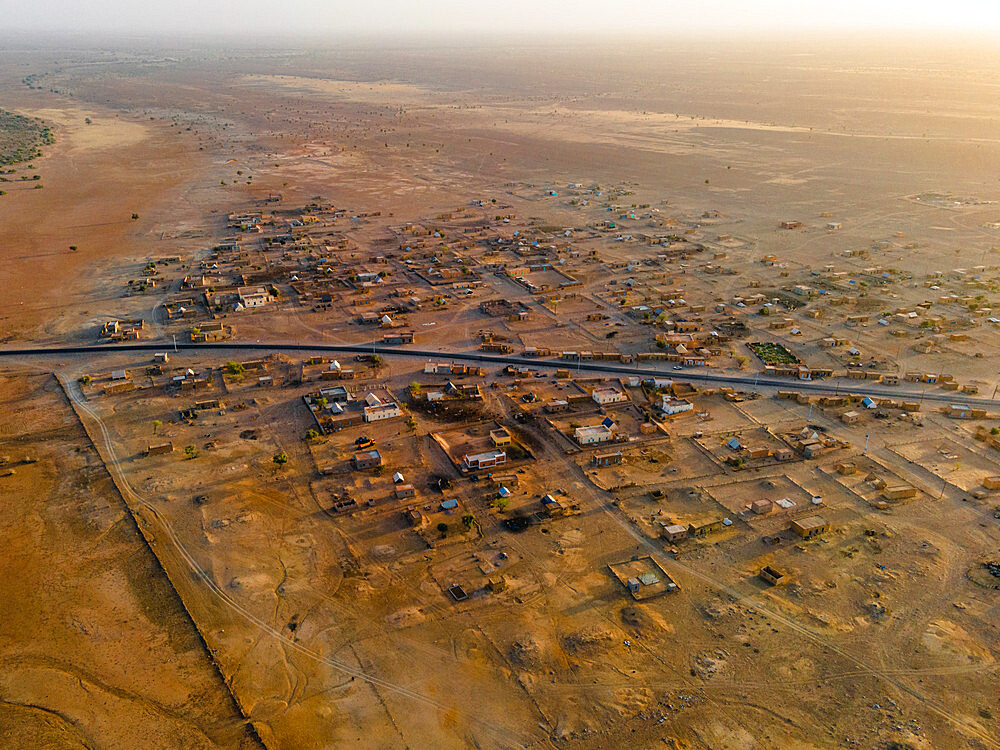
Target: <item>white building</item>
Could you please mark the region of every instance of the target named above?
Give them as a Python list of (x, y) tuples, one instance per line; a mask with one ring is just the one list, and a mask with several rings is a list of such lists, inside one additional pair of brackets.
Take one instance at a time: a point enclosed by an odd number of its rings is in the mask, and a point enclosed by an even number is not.
[(645, 380), (645, 382), (655, 388), (663, 389), (672, 387), (673, 383), (672, 379), (654, 377)]
[(373, 406), (366, 406), (364, 409), (364, 418), (366, 422), (373, 422), (401, 416), (402, 413), (398, 404), (392, 402)]
[(675, 399), (665, 394), (663, 394), (660, 408), (666, 416), (670, 416), (693, 410), (694, 407), (692, 403), (683, 399)]
[(595, 402), (601, 405), (623, 402), (627, 400), (627, 396), (621, 391), (617, 389), (608, 387), (609, 388), (597, 388), (592, 393), (592, 397)]
[(613, 432), (607, 425), (602, 424), (594, 426), (586, 426), (575, 429), (574, 438), (580, 445), (589, 445), (602, 443), (611, 441), (614, 436)]
[(256, 286), (254, 287), (239, 287), (237, 297), (238, 295), (239, 303), (244, 308), (252, 308), (264, 306), (272, 300), (271, 296), (263, 286)]

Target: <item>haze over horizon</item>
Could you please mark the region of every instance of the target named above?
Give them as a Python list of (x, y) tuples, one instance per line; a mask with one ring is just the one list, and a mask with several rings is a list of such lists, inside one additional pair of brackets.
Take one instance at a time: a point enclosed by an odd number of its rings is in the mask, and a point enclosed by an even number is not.
[(456, 0), (435, 0), (420, 4), (392, 0), (364, 3), (309, 0), (291, 0), (280, 7), (262, 0), (222, 0), (212, 3), (178, 0), (169, 4), (146, 5), (116, 0), (82, 3), (71, 0), (41, 0), (30, 4), (0, 0), (0, 32), (221, 35), (254, 34), (255, 38), (294, 34), (309, 37), (327, 34), (443, 35), (448, 34), (492, 35), (497, 34), (693, 34), (747, 32), (936, 32), (981, 35), (1000, 34), (1000, 4), (973, 0), (944, 3), (851, 0), (823, 6), (780, 0), (746, 3), (739, 0), (709, 0), (694, 5), (675, 1), (623, 0), (613, 6), (593, 0), (510, 1), (498, 6), (482, 6)]

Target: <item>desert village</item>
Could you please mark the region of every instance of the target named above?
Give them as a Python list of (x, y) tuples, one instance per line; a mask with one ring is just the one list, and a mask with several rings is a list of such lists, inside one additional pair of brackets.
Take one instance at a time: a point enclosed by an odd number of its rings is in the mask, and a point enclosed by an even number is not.
[[(160, 337), (182, 343), (272, 340), (280, 326), (293, 332), (289, 346), (336, 342), (354, 350), (334, 355), (278, 353), (247, 359), (165, 347), (149, 356), (137, 353), (117, 369), (84, 374), (76, 386), (115, 440), (122, 479), (141, 496), (155, 488), (157, 511), (196, 546), (208, 546), (232, 592), (256, 598), (255, 579), (264, 575), (255, 538), (303, 533), (298, 559), (281, 561), (299, 569), (301, 591), (286, 594), (301, 610), (331, 575), (360, 590), (382, 575), (404, 583), (378, 617), (403, 628), (464, 611), (479, 618), (552, 595), (539, 561), (554, 553), (633, 618), (628, 603), (664, 596), (669, 610), (717, 606), (682, 595), (686, 560), (711, 561), (724, 588), (744, 580), (779, 611), (805, 597), (814, 616), (835, 629), (830, 602), (842, 598), (830, 573), (878, 559), (884, 547), (929, 543), (909, 536), (894, 520), (908, 508), (955, 502), (989, 526), (1000, 516), (1000, 410), (985, 404), (974, 361), (999, 355), (1000, 267), (993, 265), (918, 273), (882, 260), (906, 240), (889, 238), (809, 269), (756, 251), (754, 243), (718, 229), (726, 220), (716, 212), (672, 219), (668, 206), (632, 205), (627, 191), (569, 184), (542, 191), (519, 185), (520, 201), (559, 201), (581, 215), (573, 227), (522, 219), (512, 203), (477, 201), (413, 224), (318, 203), (288, 208), (276, 197), (230, 215), (221, 237), (196, 257), (155, 257), (121, 280), (128, 299), (167, 290), (159, 321), (125, 317), (102, 324), (98, 342), (143, 342), (154, 325)], [(853, 617), (877, 625), (912, 590), (914, 574), (875, 564)], [(947, 350), (970, 358), (957, 373), (898, 369), (889, 353), (904, 350), (920, 355)], [(522, 686), (532, 696), (537, 643), (516, 639), (496, 645), (522, 673)], [(971, 560), (967, 573), (986, 599), (1000, 588), (1000, 557)], [(603, 516), (636, 538), (638, 553), (621, 558), (602, 550)], [(587, 628), (578, 650), (608, 649), (612, 631)], [(752, 376), (752, 387), (720, 385), (694, 377), (712, 373)], [(788, 221), (778, 231), (837, 232), (838, 224), (822, 217), (814, 228)], [(830, 379), (845, 383), (841, 391), (817, 395), (801, 386)], [(694, 675), (729, 657), (726, 650), (699, 655)], [(292, 506), (310, 510), (309, 534), (286, 515)], [(615, 366), (656, 368), (656, 374), (614, 375)], [(597, 725), (583, 720), (564, 736), (585, 738)], [(294, 614), (287, 631), (301, 637)], [(407, 348), (431, 353), (401, 358)]]
[[(47, 262), (92, 272), (97, 298), (2, 315), (4, 347), (53, 347), (51, 355), (17, 358), (0, 374), (0, 490), (13, 498), (0, 527), (16, 554), (7, 580), (15, 602), (0, 639), (10, 642), (11, 679), (0, 679), (0, 746), (5, 718), (86, 728), (85, 746), (147, 747), (139, 737), (119, 734), (87, 713), (97, 694), (109, 715), (186, 748), (1000, 748), (1000, 203), (935, 191), (895, 196), (890, 207), (847, 200), (838, 210), (835, 182), (764, 210), (738, 203), (731, 193), (659, 195), (658, 183), (555, 177), (588, 163), (569, 150), (559, 171), (522, 147), (536, 171), (468, 184), (438, 166), (438, 143), (401, 114), (416, 101), (468, 129), (472, 162), (484, 147), (472, 140), (484, 120), (551, 123), (547, 105), (466, 107), (463, 94), (234, 73), (232, 108), (246, 108), (231, 142), (216, 133), (231, 130), (197, 111), (190, 120), (160, 110), (158, 76), (132, 86), (155, 102), (94, 117), (64, 139), (143, 126), (173, 175), (171, 147), (202, 163), (153, 218), (123, 201), (107, 224), (128, 227), (117, 256), (68, 242), (18, 279), (54, 273)], [(189, 97), (188, 84), (214, 106), (216, 80), (164, 68), (171, 97)], [(331, 108), (347, 125), (317, 136), (307, 121), (342, 123), (328, 112), (293, 109), (334, 91)], [(296, 144), (279, 142), (278, 110), (303, 131)], [(85, 78), (73, 91), (101, 102), (106, 80)], [(60, 156), (39, 162), (56, 196)], [(350, 139), (371, 127), (366, 163)], [(417, 166), (439, 193), (417, 192)], [(108, 682), (60, 661), (63, 651)], [(57, 634), (43, 648), (35, 621)]]

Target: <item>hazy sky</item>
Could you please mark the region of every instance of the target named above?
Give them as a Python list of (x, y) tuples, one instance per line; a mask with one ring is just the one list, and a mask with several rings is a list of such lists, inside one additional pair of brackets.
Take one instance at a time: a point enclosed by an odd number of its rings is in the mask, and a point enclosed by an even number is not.
[(143, 34), (248, 34), (258, 41), (272, 35), (303, 34), (439, 33), (472, 32), (476, 34), (511, 33), (591, 32), (613, 34), (759, 30), (775, 32), (805, 29), (840, 31), (848, 29), (1000, 33), (1000, 0), (704, 0), (408, 0), (0, 0), (0, 31), (36, 31), (127, 32)]

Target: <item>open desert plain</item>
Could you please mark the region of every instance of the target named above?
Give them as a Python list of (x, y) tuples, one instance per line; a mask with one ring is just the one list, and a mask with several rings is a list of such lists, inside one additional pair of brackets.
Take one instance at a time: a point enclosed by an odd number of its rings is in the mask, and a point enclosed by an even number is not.
[(565, 748), (995, 750), (1000, 747), (1000, 247), (1000, 43), (824, 36), (607, 39), (597, 36), (489, 41), (112, 41), (13, 36), (0, 44), (0, 740), (2, 748)]

